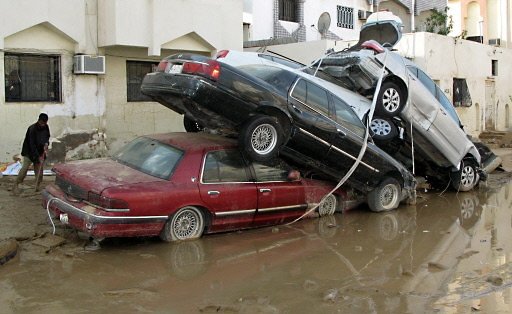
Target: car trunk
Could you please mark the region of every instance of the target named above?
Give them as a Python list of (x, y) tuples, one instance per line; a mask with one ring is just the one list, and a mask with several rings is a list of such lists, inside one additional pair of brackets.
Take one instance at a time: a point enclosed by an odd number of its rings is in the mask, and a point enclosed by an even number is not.
[[(106, 188), (141, 183), (147, 183), (162, 180), (155, 177), (148, 175), (117, 162), (111, 159), (98, 159), (94, 160), (85, 160), (56, 165), (53, 170), (57, 173), (56, 183), (64, 192), (80, 199), (86, 199), (89, 191), (99, 194)], [(109, 175), (113, 173), (117, 174), (115, 176)]]
[(381, 45), (386, 48), (391, 48), (395, 46), (401, 38), (402, 34), (401, 29), (401, 23), (394, 20), (376, 20), (376, 21), (367, 23), (362, 26), (358, 43), (350, 48), (349, 51), (359, 50), (364, 42), (371, 40), (375, 40)]

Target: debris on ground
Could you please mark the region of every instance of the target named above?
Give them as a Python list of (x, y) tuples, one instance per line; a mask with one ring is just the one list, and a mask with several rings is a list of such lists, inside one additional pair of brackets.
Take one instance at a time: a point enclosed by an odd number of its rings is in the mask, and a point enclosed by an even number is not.
[(0, 241), (0, 265), (2, 265), (6, 263), (12, 259), (17, 255), (19, 248), (18, 242), (16, 240), (12, 239), (7, 239), (9, 240)]

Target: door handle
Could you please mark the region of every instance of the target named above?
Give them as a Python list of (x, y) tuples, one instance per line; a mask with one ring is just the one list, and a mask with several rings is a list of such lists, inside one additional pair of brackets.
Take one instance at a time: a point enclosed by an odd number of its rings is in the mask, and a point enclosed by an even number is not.
[(266, 193), (271, 192), (271, 189), (265, 188), (261, 188), (258, 190), (262, 193)]
[(337, 133), (341, 136), (343, 137), (347, 135), (346, 134), (343, 130), (339, 129), (337, 129)]
[(302, 110), (301, 110), (294, 105), (292, 106), (293, 108), (297, 113), (302, 114)]
[(207, 194), (210, 195), (220, 195), (220, 192), (218, 191), (208, 191)]

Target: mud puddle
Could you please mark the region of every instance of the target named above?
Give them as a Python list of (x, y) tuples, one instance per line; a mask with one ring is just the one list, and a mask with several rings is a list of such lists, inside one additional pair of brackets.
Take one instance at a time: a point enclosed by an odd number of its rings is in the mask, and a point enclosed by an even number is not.
[[(477, 191), (464, 193), (421, 193), (416, 206), (401, 206), (398, 210), (380, 214), (371, 213), (365, 208), (318, 219), (307, 219), (289, 226), (280, 226), (240, 232), (206, 236), (199, 240), (170, 244), (154, 239), (107, 239), (101, 249), (93, 252), (84, 250), (85, 242), (66, 229), (58, 228), (56, 234), (64, 239), (64, 244), (40, 231), (51, 232), (51, 226), (40, 225), (34, 235), (20, 240), (22, 251), (17, 258), (0, 267), (0, 308), (2, 313), (72, 313), (105, 312), (198, 313), (423, 313), (512, 312), (512, 242), (512, 183), (499, 179), (495, 185), (482, 184)], [(37, 201), (30, 196), (19, 214), (44, 223), (44, 213)], [(2, 217), (13, 223), (12, 203), (2, 202)]]

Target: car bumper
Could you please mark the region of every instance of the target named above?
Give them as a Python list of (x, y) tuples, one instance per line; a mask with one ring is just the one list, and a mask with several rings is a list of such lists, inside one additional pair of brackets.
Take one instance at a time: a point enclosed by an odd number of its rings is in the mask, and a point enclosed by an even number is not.
[(128, 216), (124, 213), (114, 212), (104, 212), (86, 203), (76, 200), (71, 201), (66, 197), (64, 193), (54, 186), (50, 185), (42, 192), (43, 200), (42, 206), (48, 209), (52, 218), (60, 221), (63, 225), (67, 225), (92, 237), (114, 237), (137, 236), (151, 236), (159, 234), (168, 218), (167, 216)]

